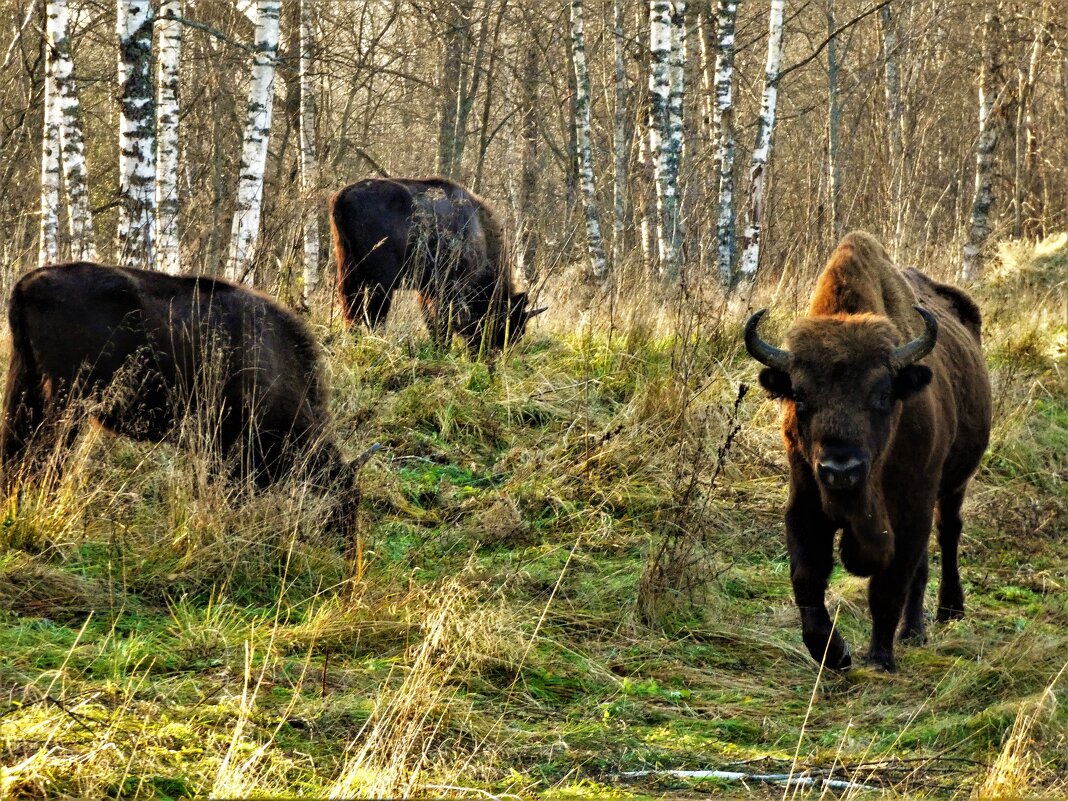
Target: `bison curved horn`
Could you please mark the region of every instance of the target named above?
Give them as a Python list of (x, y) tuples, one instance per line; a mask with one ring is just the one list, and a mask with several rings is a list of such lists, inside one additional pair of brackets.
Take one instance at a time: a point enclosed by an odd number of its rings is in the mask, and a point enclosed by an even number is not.
[(939, 327), (937, 320), (933, 314), (919, 305), (912, 307), (923, 317), (925, 324), (925, 331), (921, 336), (895, 349), (892, 356), (892, 362), (894, 367), (899, 369), (917, 361), (931, 352), (935, 345)]
[(526, 317), (529, 319), (539, 315), (547, 311), (549, 307), (541, 307), (532, 310), (526, 313)]
[(764, 341), (756, 331), (760, 320), (768, 309), (762, 309), (755, 312), (746, 323), (744, 331), (744, 340), (747, 351), (757, 361), (767, 366), (783, 371), (787, 371), (789, 363), (790, 355), (788, 351), (777, 348)]

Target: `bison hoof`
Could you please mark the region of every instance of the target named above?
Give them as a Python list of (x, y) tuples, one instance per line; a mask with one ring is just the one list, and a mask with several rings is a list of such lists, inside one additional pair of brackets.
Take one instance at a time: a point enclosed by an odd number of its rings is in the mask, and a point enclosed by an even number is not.
[(962, 608), (953, 607), (939, 606), (936, 617), (937, 621), (943, 623), (953, 620), (959, 620), (964, 618), (964, 612)]
[(846, 671), (852, 667), (852, 659), (850, 651), (844, 639), (835, 631), (831, 636), (831, 642), (827, 642), (826, 638), (819, 638), (819, 642), (805, 640), (811, 656), (816, 662), (824, 664), (827, 668), (838, 671)]
[(904, 629), (899, 633), (899, 641), (914, 646), (921, 646), (927, 643), (928, 638), (925, 630), (922, 626), (918, 628)]
[(897, 673), (897, 667), (895, 659), (892, 653), (870, 651), (865, 658), (865, 663), (870, 666), (878, 670), (888, 673)]

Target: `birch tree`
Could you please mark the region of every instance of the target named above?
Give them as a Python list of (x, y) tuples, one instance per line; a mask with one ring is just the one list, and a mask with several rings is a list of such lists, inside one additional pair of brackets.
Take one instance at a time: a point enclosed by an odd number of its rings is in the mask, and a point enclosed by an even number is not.
[(650, 0), (650, 110), (649, 133), (650, 152), (653, 159), (657, 201), (657, 248), (660, 277), (666, 281), (677, 280), (680, 271), (682, 233), (678, 201), (678, 178), (682, 147), (682, 101), (684, 88), (682, 82), (685, 37), (683, 33), (684, 27), (685, 0)]
[(179, 200), (178, 196), (179, 152), (179, 77), (182, 37), (180, 19), (183, 15), (183, 0), (161, 0), (160, 5), (157, 105), (157, 131), (158, 141), (156, 183), (156, 221), (158, 236), (157, 248), (159, 269), (170, 274), (178, 274), (181, 270), (178, 224)]
[(1002, 104), (997, 97), (1003, 86), (1000, 42), (1002, 37), (1000, 6), (986, 10), (984, 21), (984, 55), (980, 71), (978, 97), (979, 121), (976, 148), (976, 176), (966, 244), (964, 248), (960, 280), (970, 282), (978, 278), (986, 242), (991, 232), (989, 216), (993, 201), (994, 155), (1000, 133), (1002, 117)]
[(719, 0), (717, 7), (717, 35), (714, 81), (715, 101), (713, 111), (712, 127), (716, 134), (716, 161), (718, 176), (717, 257), (721, 283), (728, 287), (734, 282), (734, 267), (733, 262), (736, 245), (736, 235), (734, 209), (734, 170), (735, 144), (733, 90), (733, 73), (735, 46), (735, 31), (738, 5), (736, 0)]
[(261, 217), (264, 174), (272, 119), (275, 71), (279, 36), (279, 23), (281, 0), (256, 0), (255, 13), (256, 19), (254, 52), (247, 107), (237, 192), (226, 275), (231, 280), (252, 284), (254, 278), (252, 270)]
[(584, 35), (584, 13), (583, 0), (571, 0), (572, 51), (577, 91), (576, 96), (575, 129), (578, 149), (580, 180), (584, 200), (589, 252), (593, 274), (596, 279), (603, 281), (607, 278), (607, 267), (598, 214), (598, 209), (590, 133), (591, 128), (590, 83), (587, 65)]
[(314, 17), (314, 0), (300, 0), (300, 57), (299, 61), (300, 83), (300, 147), (301, 159), (300, 180), (302, 193), (309, 208), (305, 210), (303, 228), (304, 261), (303, 274), (303, 301), (305, 308), (310, 308), (311, 299), (320, 281), (318, 222), (319, 210), (316, 196), (318, 185), (318, 172), (315, 137), (315, 100), (312, 68), (314, 55), (313, 27)]
[(74, 81), (69, 34), (69, 14), (67, 0), (49, 0), (46, 7), (46, 40), (52, 62), (51, 75), (54, 90), (53, 101), (57, 106), (52, 110), (58, 116), (60, 143), (59, 153), (66, 190), (71, 258), (92, 260), (96, 258), (93, 234), (92, 215), (89, 200), (84, 138), (81, 122), (80, 106)]
[(613, 43), (615, 98), (615, 107), (613, 111), (613, 136), (614, 158), (612, 263), (612, 268), (618, 272), (622, 259), (625, 236), (625, 227), (628, 147), (627, 130), (628, 91), (625, 58), (625, 17), (624, 0), (613, 0)]
[(755, 144), (751, 159), (746, 222), (743, 235), (743, 250), (739, 271), (742, 282), (750, 283), (755, 280), (759, 259), (764, 213), (764, 197), (766, 169), (770, 157), (777, 102), (778, 83), (783, 47), (784, 0), (771, 0), (764, 88), (762, 97)]
[(117, 23), (119, 42), (118, 78), (120, 91), (119, 154), (119, 193), (121, 201), (117, 233), (120, 262), (149, 266), (154, 258), (155, 167), (154, 108), (151, 78), (151, 56), (153, 9), (151, 0), (118, 0)]
[(665, 197), (664, 234), (666, 259), (663, 263), (667, 268), (664, 278), (669, 281), (677, 281), (681, 272), (684, 226), (681, 204), (681, 168), (684, 155), (684, 121), (686, 38), (686, 0), (674, 0), (672, 5), (671, 26), (671, 53), (669, 59), (669, 72), (670, 82), (669, 93), (667, 139), (663, 146)]
[(45, 68), (42, 142), (39, 249), (38, 262), (40, 266), (57, 261), (59, 256), (58, 237), (58, 214), (60, 198), (60, 139), (59, 106), (57, 101), (52, 50), (45, 42)]

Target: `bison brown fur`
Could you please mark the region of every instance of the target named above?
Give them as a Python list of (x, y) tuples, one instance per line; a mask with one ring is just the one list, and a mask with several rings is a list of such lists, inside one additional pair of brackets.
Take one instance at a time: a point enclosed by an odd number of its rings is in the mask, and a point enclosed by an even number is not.
[(943, 565), (936, 619), (943, 621), (963, 616), (963, 594), (958, 569), (958, 547), (962, 526), (960, 512), (966, 486), (987, 445), (991, 421), (991, 387), (980, 345), (980, 315), (975, 303), (960, 289), (935, 282), (914, 269), (899, 271), (873, 236), (857, 231), (843, 238), (819, 278), (807, 315), (795, 320), (786, 334), (784, 350), (769, 345), (756, 334), (760, 311), (746, 325), (746, 348), (763, 365), (759, 381), (772, 395), (783, 399), (783, 431), (791, 476), (785, 523), (793, 589), (801, 617), (804, 642), (813, 658), (841, 670), (852, 664), (848, 646), (833, 626), (824, 601), (832, 566), (834, 536), (841, 530), (840, 555), (846, 570), (869, 578), (868, 597), (873, 627), (867, 661), (884, 670), (895, 671), (894, 634), (900, 622), (902, 639), (924, 641), (923, 599), (928, 575), (928, 540), (936, 520)]
[(253, 480), (260, 488), (297, 472), (338, 495), (332, 524), (348, 539), (358, 497), (355, 471), (345, 462), (333, 439), (320, 350), (300, 318), (265, 296), (230, 283), (206, 277), (172, 276), (148, 271), (80, 262), (43, 267), (18, 280), (10, 300), (9, 319), (13, 343), (0, 430), (0, 462), (8, 491), (20, 475), (36, 473), (62, 437), (71, 437), (78, 427), (63, 423), (87, 415), (113, 432), (146, 441), (177, 440), (182, 423), (191, 415), (211, 431), (214, 456), (228, 461), (232, 477)]
[(440, 178), (421, 179), (365, 179), (341, 189), (331, 200), (331, 220), (337, 260), (339, 290), (345, 319), (351, 324), (363, 323), (374, 329), (386, 321), (395, 289), (411, 286), (417, 289), (422, 314), (432, 337), (440, 344), (457, 332), (473, 347), (501, 348), (520, 338), (529, 319), (541, 311), (528, 309), (528, 294), (513, 287), (506, 237), (500, 219), (486, 201), (453, 182)]

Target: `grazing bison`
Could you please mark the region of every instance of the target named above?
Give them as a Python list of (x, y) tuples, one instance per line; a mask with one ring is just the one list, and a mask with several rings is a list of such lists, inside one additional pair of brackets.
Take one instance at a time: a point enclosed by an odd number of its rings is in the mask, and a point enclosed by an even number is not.
[(785, 523), (793, 589), (802, 620), (803, 639), (811, 655), (836, 670), (852, 665), (848, 645), (833, 626), (823, 600), (832, 568), (834, 535), (841, 529), (840, 556), (847, 571), (870, 578), (868, 594), (873, 629), (867, 662), (887, 671), (895, 671), (894, 634), (904, 610), (901, 639), (924, 641), (923, 599), (928, 575), (928, 539), (935, 518), (943, 565), (936, 619), (943, 621), (963, 616), (963, 594), (958, 571), (958, 547), (962, 526), (960, 512), (966, 486), (988, 443), (991, 418), (991, 388), (980, 346), (980, 314), (975, 304), (962, 290), (933, 281), (914, 269), (900, 271), (891, 264), (883, 247), (869, 234), (854, 231), (841, 241), (820, 277), (806, 316), (795, 320), (786, 334), (784, 350), (768, 344), (756, 332), (763, 310), (752, 315), (745, 328), (745, 344), (750, 355), (764, 365), (759, 383), (784, 402), (783, 431), (791, 476)]
[(545, 309), (529, 310), (527, 293), (513, 287), (503, 226), (487, 202), (449, 180), (433, 179), (365, 179), (341, 189), (331, 200), (331, 219), (338, 269), (338, 280), (344, 316), (350, 324), (363, 323), (374, 329), (386, 319), (395, 289), (410, 286), (417, 289), (421, 309), (432, 338), (441, 344), (453, 333), (460, 333), (474, 349), (484, 344), (497, 349), (520, 338), (529, 319)]
[(355, 469), (345, 463), (332, 438), (319, 348), (298, 317), (268, 298), (225, 281), (204, 277), (176, 277), (148, 271), (80, 262), (46, 267), (28, 274), (15, 284), (8, 316), (13, 343), (0, 430), (0, 463), (9, 491), (21, 470), (31, 474), (40, 469), (60, 437), (72, 437), (78, 426), (68, 424), (87, 414), (112, 432), (147, 441), (175, 440), (183, 420), (190, 414), (213, 433), (215, 454), (229, 461), (232, 477), (253, 479), (260, 488), (296, 472), (339, 495), (332, 523), (347, 538), (357, 496)]

